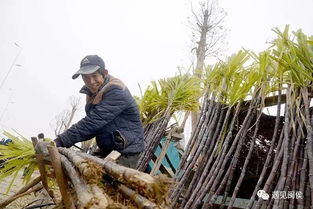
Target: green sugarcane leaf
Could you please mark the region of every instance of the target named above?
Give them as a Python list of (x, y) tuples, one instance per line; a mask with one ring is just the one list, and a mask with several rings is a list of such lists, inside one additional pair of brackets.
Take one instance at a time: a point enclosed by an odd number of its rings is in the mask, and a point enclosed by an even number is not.
[(19, 172), (22, 167), (21, 165), (20, 168), (19, 166), (16, 170), (15, 168), (15, 172), (11, 181), (10, 182), (10, 183), (7, 188), (6, 193), (7, 194), (8, 194), (12, 187), (14, 183)]
[(31, 141), (20, 135), (21, 139), (8, 132), (4, 132), (4, 135), (13, 141), (6, 145), (0, 145), (0, 159), (5, 160), (1, 169), (0, 167), (0, 181), (3, 179), (13, 175), (13, 179), (11, 180), (10, 184), (7, 189), (7, 192), (9, 192), (16, 179), (18, 173), (24, 168), (28, 169), (27, 176), (26, 174), (24, 180), (29, 181), (33, 172), (37, 169), (37, 165), (35, 159), (35, 152), (32, 145)]

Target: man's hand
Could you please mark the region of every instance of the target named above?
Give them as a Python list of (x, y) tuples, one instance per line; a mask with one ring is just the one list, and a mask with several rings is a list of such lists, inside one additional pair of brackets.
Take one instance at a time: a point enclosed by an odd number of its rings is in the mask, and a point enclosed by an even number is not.
[(39, 141), (36, 145), (35, 147), (36, 153), (43, 154), (43, 156), (48, 156), (49, 154), (47, 147), (49, 144), (50, 146), (50, 142)]
[(64, 147), (62, 142), (60, 138), (56, 138), (55, 140), (54, 138), (54, 141), (56, 145), (56, 147)]

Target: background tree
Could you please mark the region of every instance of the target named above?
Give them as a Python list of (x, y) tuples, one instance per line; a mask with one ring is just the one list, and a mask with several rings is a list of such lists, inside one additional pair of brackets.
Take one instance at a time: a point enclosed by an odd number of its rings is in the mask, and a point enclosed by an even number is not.
[(69, 100), (70, 100), (70, 104), (71, 108), (70, 109), (66, 109), (64, 110), (55, 117), (55, 121), (54, 130), (55, 136), (59, 135), (60, 134), (69, 128), (73, 120), (74, 116), (77, 112), (77, 111), (80, 107), (81, 103), (81, 98), (77, 96), (71, 96)]
[[(226, 31), (225, 27), (223, 25), (223, 21), (226, 15), (226, 14), (218, 5), (217, 1), (213, 0), (208, 0), (199, 3), (199, 9), (195, 10), (192, 5), (192, 17), (189, 22), (190, 26), (192, 30), (192, 48), (191, 52), (195, 55), (195, 60), (196, 60), (193, 73), (200, 78), (202, 77), (204, 69), (206, 59), (220, 56), (223, 50)], [(196, 124), (198, 120), (198, 113), (193, 111), (191, 115), (192, 121), (192, 130), (194, 131)], [(185, 116), (188, 117), (188, 114)]]

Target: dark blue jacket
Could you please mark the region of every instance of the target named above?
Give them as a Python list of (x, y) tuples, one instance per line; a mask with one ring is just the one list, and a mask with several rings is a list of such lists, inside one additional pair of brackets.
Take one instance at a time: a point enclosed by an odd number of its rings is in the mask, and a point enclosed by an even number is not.
[(58, 136), (63, 147), (69, 147), (78, 142), (85, 141), (90, 139), (96, 136), (97, 145), (104, 153), (108, 153), (113, 150), (117, 150), (123, 154), (136, 153), (144, 151), (143, 132), (142, 124), (140, 119), (138, 107), (134, 99), (125, 85), (120, 80), (113, 77), (114, 76), (107, 75), (104, 83), (97, 94), (92, 94), (87, 87), (84, 87), (79, 91), (87, 95), (87, 102), (85, 108), (86, 116), (63, 133)]

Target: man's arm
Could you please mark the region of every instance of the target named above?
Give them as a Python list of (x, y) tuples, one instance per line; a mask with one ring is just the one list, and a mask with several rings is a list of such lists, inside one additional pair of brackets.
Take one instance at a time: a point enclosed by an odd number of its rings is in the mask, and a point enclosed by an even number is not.
[(102, 100), (94, 109), (90, 111), (88, 115), (82, 119), (77, 123), (72, 125), (68, 130), (58, 136), (58, 139), (55, 140), (58, 146), (69, 147), (78, 142), (85, 141), (95, 136), (98, 131), (110, 122), (116, 117), (130, 104), (130, 100), (125, 90), (121, 89), (120, 87), (112, 86), (103, 96)]

